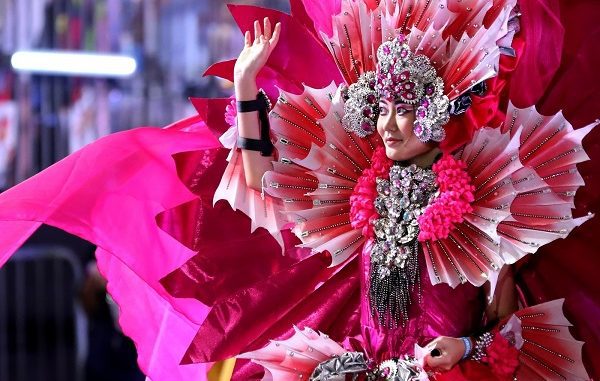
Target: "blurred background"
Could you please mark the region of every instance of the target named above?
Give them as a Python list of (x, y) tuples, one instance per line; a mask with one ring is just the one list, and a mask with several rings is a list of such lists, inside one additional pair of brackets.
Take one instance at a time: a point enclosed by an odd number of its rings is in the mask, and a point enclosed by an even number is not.
[[(140, 126), (162, 126), (195, 113), (187, 98), (229, 96), (232, 92), (231, 84), (214, 78), (203, 78), (202, 73), (211, 63), (236, 57), (242, 46), (242, 35), (233, 22), (223, 0), (0, 0), (0, 190), (4, 190), (45, 168), (85, 145), (107, 134)], [(135, 348), (120, 332), (116, 323), (117, 308), (106, 294), (104, 282), (95, 269), (92, 245), (55, 229), (43, 226), (0, 271), (0, 381), (144, 380), (137, 367)], [(97, 72), (93, 77), (75, 73), (43, 73), (44, 68), (19, 69), (15, 59), (19, 52), (49, 53), (71, 51), (126, 56), (135, 60), (135, 72), (124, 76)], [(233, 3), (264, 6), (288, 12), (289, 6), (286, 0), (233, 1)]]

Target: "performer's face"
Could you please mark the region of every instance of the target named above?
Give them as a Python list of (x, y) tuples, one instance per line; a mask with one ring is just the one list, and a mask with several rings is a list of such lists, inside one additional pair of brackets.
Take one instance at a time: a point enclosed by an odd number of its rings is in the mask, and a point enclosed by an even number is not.
[(377, 129), (384, 142), (387, 157), (393, 160), (400, 161), (413, 159), (430, 151), (433, 147), (426, 143), (421, 142), (415, 135), (413, 131), (413, 126), (415, 119), (415, 115), (414, 106), (403, 103), (399, 101), (391, 101), (382, 98), (379, 103), (380, 113), (377, 122)]

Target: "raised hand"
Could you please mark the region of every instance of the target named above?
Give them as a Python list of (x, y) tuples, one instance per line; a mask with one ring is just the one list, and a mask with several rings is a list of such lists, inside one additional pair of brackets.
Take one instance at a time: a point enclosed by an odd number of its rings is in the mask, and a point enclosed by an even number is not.
[(250, 31), (245, 31), (245, 42), (244, 47), (237, 60), (234, 69), (234, 81), (240, 82), (251, 81), (255, 81), (256, 77), (267, 61), (270, 55), (275, 48), (279, 39), (281, 28), (281, 23), (277, 23), (273, 31), (269, 18), (265, 18), (263, 21), (264, 26), (262, 27), (258, 19), (254, 23), (254, 41)]
[[(277, 23), (273, 31), (269, 18), (264, 18), (262, 27), (258, 19), (254, 23), (254, 41), (250, 31), (246, 31), (244, 47), (237, 60), (234, 69), (234, 81), (235, 97), (237, 101), (249, 101), (257, 98), (257, 91), (256, 76), (265, 65), (270, 55), (277, 45), (281, 30), (281, 24)], [(258, 152), (244, 149), (242, 153), (243, 166), (247, 185), (254, 190), (261, 191), (262, 187), (261, 181), (264, 173), (273, 169), (272, 156), (264, 157)], [(260, 139), (257, 111), (240, 113), (237, 117), (238, 136), (250, 139)]]

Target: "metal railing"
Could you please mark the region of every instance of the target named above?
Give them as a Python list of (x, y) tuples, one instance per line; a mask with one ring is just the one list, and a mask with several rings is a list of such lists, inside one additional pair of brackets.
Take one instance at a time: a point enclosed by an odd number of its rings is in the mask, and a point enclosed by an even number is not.
[(0, 271), (0, 381), (83, 381), (84, 367), (87, 349), (87, 325), (85, 316), (79, 304), (78, 293), (83, 274), (82, 268), (73, 252), (66, 248), (58, 246), (31, 246), (20, 249)]

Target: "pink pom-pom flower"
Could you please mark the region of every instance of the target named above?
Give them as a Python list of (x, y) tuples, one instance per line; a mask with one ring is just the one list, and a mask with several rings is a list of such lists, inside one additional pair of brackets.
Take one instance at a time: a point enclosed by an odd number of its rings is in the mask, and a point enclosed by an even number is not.
[(364, 170), (355, 187), (353, 193), (350, 198), (350, 216), (351, 226), (356, 229), (361, 229), (364, 236), (368, 238), (374, 238), (374, 233), (372, 224), (379, 216), (374, 205), (374, 201), (377, 197), (376, 182), (376, 178), (388, 178), (390, 169), (393, 162), (386, 156), (384, 147), (378, 147), (374, 152), (371, 160), (372, 164), (371, 168)]
[(421, 241), (442, 239), (447, 237), (456, 224), (463, 222), (465, 213), (469, 213), (473, 210), (471, 204), (474, 199), (474, 187), (471, 183), (471, 179), (465, 169), (466, 165), (461, 161), (456, 159), (450, 155), (446, 155), (435, 164), (433, 165), (432, 170), (437, 174), (436, 181), (439, 187), (439, 195), (425, 210), (418, 220), (420, 230), (418, 239)]
[(499, 379), (508, 381), (513, 380), (514, 373), (519, 365), (518, 354), (519, 356), (519, 351), (504, 338), (500, 332), (497, 332), (491, 344), (486, 351), (487, 355), (484, 360), (492, 369), (494, 373)]
[(226, 107), (225, 114), (225, 120), (228, 125), (232, 127), (237, 127), (237, 105), (235, 97), (231, 96), (233, 97), (230, 97), (231, 101)]

